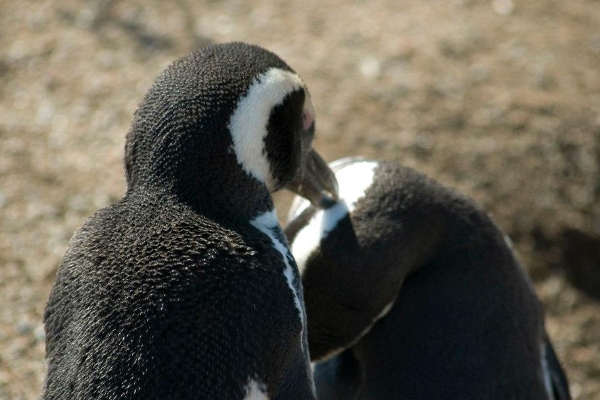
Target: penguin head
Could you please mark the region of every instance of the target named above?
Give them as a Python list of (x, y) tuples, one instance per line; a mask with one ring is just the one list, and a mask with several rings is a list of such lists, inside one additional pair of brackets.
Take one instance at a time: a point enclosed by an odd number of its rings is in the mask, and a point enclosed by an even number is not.
[(315, 114), (308, 90), (298, 75), (278, 56), (262, 48), (242, 43), (229, 43), (210, 46), (176, 61), (159, 76), (136, 111), (126, 145), (126, 173), (129, 192), (140, 189), (166, 191), (197, 207), (210, 209), (210, 202), (219, 204), (219, 208), (264, 202), (269, 193), (287, 187), (309, 198), (316, 205), (336, 196), (335, 177), (326, 164), (311, 147), (315, 128)]
[(339, 193), (337, 199), (324, 207), (319, 208), (309, 202), (304, 198), (296, 196), (293, 201), (288, 214), (288, 220), (285, 232), (300, 271), (303, 271), (307, 264), (307, 260), (313, 255), (322, 251), (323, 240), (331, 244), (327, 246), (340, 252), (335, 256), (344, 260), (348, 256), (358, 262), (357, 257), (344, 249), (353, 247), (356, 240), (350, 218), (357, 204), (367, 200), (377, 203), (377, 198), (368, 198), (367, 193), (371, 188), (375, 178), (375, 171), (381, 162), (360, 157), (348, 157), (333, 162), (328, 165), (336, 176), (336, 183), (339, 182)]

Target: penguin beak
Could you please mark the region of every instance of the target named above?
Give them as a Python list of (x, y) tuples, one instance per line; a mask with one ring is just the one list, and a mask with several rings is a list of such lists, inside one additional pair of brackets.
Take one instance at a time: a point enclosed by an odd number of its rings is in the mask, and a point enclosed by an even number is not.
[(297, 176), (286, 188), (307, 199), (316, 207), (321, 208), (328, 208), (334, 205), (338, 199), (338, 184), (335, 175), (324, 160), (320, 156), (318, 153), (311, 149), (308, 153), (302, 166)]

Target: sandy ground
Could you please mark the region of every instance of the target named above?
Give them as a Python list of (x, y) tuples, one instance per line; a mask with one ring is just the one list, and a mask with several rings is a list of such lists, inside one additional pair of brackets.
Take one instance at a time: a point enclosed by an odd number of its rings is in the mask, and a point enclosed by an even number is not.
[[(600, 400), (600, 108), (600, 2), (596, 0), (528, 0), (382, 1), (314, 0), (292, 1), (109, 1), (43, 0), (30, 2), (2, 0), (0, 8), (0, 399), (36, 399), (43, 381), (44, 351), (43, 310), (58, 264), (72, 233), (92, 211), (116, 201), (124, 192), (122, 157), (124, 140), (134, 108), (158, 73), (175, 59), (207, 43), (242, 40), (261, 45), (278, 53), (303, 76), (311, 91), (318, 115), (317, 149), (329, 160), (352, 154), (400, 161), (463, 191), (483, 203), (513, 239), (532, 276), (547, 313), (548, 330), (569, 375), (575, 400)], [(278, 203), (285, 211), (290, 195), (277, 195)]]

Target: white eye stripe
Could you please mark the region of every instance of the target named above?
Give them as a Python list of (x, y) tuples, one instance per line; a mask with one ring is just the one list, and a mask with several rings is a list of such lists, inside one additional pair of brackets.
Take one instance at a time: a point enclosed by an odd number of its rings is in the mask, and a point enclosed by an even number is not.
[[(358, 201), (365, 196), (366, 192), (373, 183), (377, 162), (365, 161), (359, 161), (343, 167), (335, 173), (338, 182), (340, 201), (334, 206), (325, 210), (318, 210), (309, 221), (297, 234), (291, 245), (291, 249), (300, 271), (304, 271), (308, 257), (320, 246), (321, 240), (325, 239), (343, 217), (352, 213)], [(297, 197), (293, 202), (288, 219), (290, 221), (299, 216), (310, 204), (307, 200)], [(330, 164), (331, 168), (337, 163), (345, 162), (346, 158)]]
[(305, 87), (299, 76), (291, 72), (276, 68), (272, 68), (255, 78), (248, 90), (247, 94), (240, 99), (234, 112), (231, 117), (228, 127), (231, 134), (233, 143), (232, 147), (239, 163), (245, 172), (262, 182), (270, 189), (274, 186), (272, 174), (265, 150), (265, 138), (268, 132), (267, 127), (272, 109), (283, 102), (288, 94)]

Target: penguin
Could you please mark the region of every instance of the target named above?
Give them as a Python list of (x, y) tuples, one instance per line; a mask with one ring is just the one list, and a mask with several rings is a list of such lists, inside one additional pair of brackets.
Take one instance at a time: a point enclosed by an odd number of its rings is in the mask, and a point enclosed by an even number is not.
[(314, 108), (304, 82), (281, 58), (263, 48), (242, 43), (212, 45), (175, 61), (157, 78), (135, 112), (125, 145), (126, 192), (120, 201), (94, 213), (73, 236), (60, 265), (45, 311), (47, 372), (42, 399), (211, 399), (252, 400), (315, 399), (306, 335), (306, 318), (301, 284), (297, 268), (275, 214), (271, 193), (285, 187), (307, 196), (314, 204), (330, 203), (336, 198), (335, 176), (311, 146), (315, 128)]
[(333, 400), (392, 400), (396, 399), (435, 400), (566, 400), (570, 398), (567, 380), (545, 331), (542, 310), (531, 283), (513, 251), (509, 240), (483, 209), (471, 199), (415, 171), (392, 162), (347, 157), (330, 164), (339, 184), (339, 200), (328, 208), (320, 210), (298, 198), (294, 200), (285, 232), (302, 275), (308, 323), (308, 338), (318, 398)]

